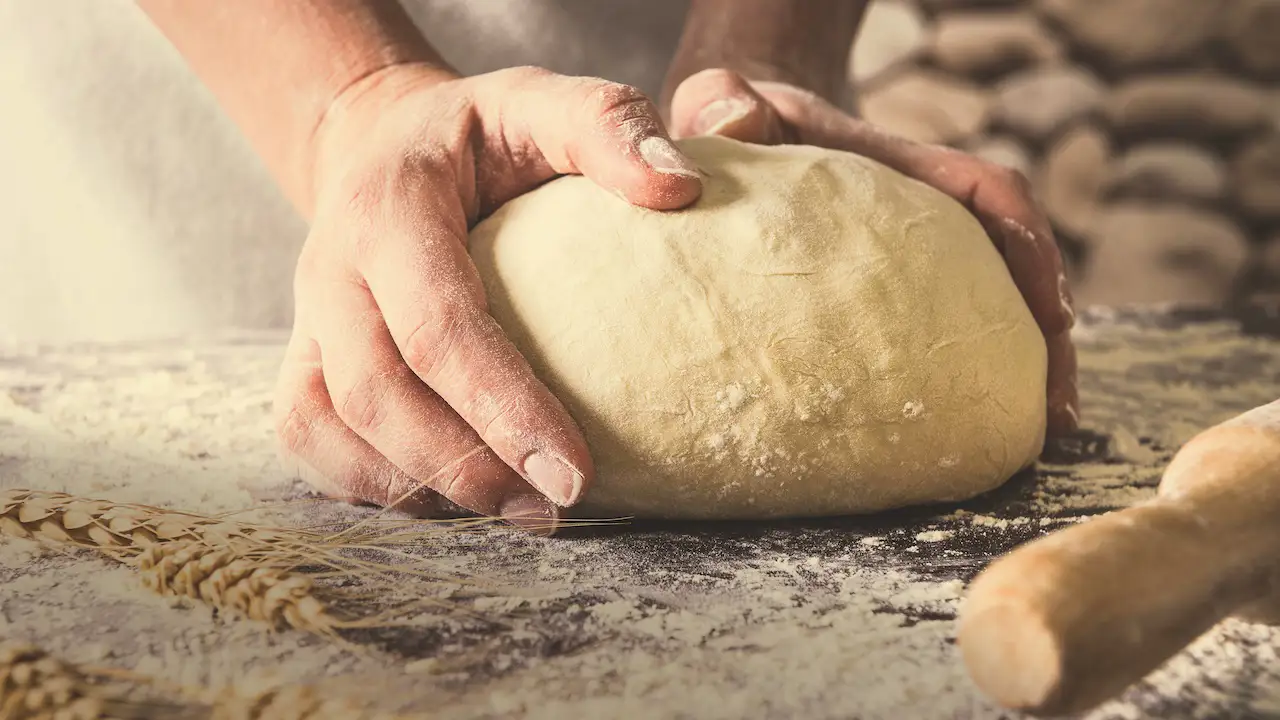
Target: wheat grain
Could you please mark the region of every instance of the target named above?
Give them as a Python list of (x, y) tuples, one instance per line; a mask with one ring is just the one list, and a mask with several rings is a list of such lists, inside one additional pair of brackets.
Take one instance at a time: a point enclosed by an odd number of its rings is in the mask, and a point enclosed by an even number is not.
[(287, 533), (227, 519), (166, 510), (156, 507), (77, 497), (63, 493), (24, 489), (0, 490), (0, 535), (49, 541), (118, 552), (133, 553), (156, 543), (177, 540), (194, 540), (212, 545), (259, 546), (272, 543), (285, 544), (306, 539), (307, 534), (302, 532)]
[(38, 648), (14, 643), (0, 643), (0, 718), (7, 720), (98, 720), (108, 718), (106, 700), (79, 670), (48, 655)]
[[(291, 627), (340, 640), (339, 631), (404, 624), (403, 618), (427, 606), (457, 611), (456, 604), (422, 592), (401, 596), (405, 578), (451, 586), (479, 586), (479, 578), (433, 569), (429, 559), (414, 557), (407, 549), (444, 529), (478, 528), (489, 521), (431, 522), (434, 532), (409, 532), (404, 529), (422, 527), (420, 523), (369, 518), (327, 533), (305, 528), (272, 528), (231, 519), (74, 496), (65, 493), (25, 489), (0, 490), (0, 537), (10, 536), (94, 549), (140, 570), (144, 585), (160, 594), (193, 599), (233, 615), (266, 622), (274, 628)], [(376, 592), (384, 609), (373, 616), (335, 618), (313, 592), (315, 574), (302, 575), (290, 570), (301, 565), (342, 580), (340, 598), (345, 608), (355, 609), (360, 594), (352, 590), (357, 585)]]
[[(328, 570), (330, 575), (389, 590), (397, 575), (412, 575), (457, 583), (458, 579), (414, 567), (408, 556), (393, 547), (401, 542), (392, 536), (385, 547), (379, 546), (385, 527), (367, 521), (328, 535), (305, 529), (272, 528), (229, 519), (29, 489), (0, 490), (0, 535), (95, 549), (142, 570), (144, 584), (161, 594), (191, 598), (237, 615), (266, 622), (275, 627), (285, 626), (331, 635), (339, 627), (312, 593), (312, 580), (287, 570), (302, 564)], [(394, 565), (376, 563), (353, 552), (361, 550), (386, 553), (399, 561)], [(348, 622), (343, 627), (357, 627), (360, 623)]]
[(264, 559), (226, 549), (211, 548), (193, 541), (170, 541), (149, 546), (135, 559), (136, 567), (141, 571), (144, 585), (159, 594), (194, 599), (247, 618), (266, 622), (274, 627), (287, 627), (329, 634), (336, 625), (323, 603), (312, 594), (313, 585), (310, 579)]

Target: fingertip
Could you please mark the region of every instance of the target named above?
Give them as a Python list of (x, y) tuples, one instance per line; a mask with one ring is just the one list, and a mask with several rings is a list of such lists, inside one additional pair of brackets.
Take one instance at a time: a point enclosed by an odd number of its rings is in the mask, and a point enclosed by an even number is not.
[(1061, 404), (1056, 407), (1050, 407), (1049, 412), (1046, 432), (1048, 437), (1055, 438), (1069, 435), (1077, 431), (1079, 427), (1079, 418), (1078, 409), (1073, 404)]
[(684, 178), (679, 180), (659, 178), (640, 189), (631, 191), (623, 190), (619, 194), (631, 204), (652, 210), (665, 211), (672, 211), (686, 208), (693, 204), (700, 198), (702, 191), (702, 181)]
[(681, 151), (672, 141), (659, 135), (642, 138), (638, 144), (637, 148), (641, 157), (653, 171), (665, 175), (671, 175), (700, 180), (701, 174), (695, 162)]
[(1004, 258), (1013, 280), (1038, 325), (1047, 337), (1054, 336), (1071, 329), (1075, 319), (1060, 252), (1051, 231), (1035, 229), (1008, 216), (999, 216), (983, 223)]
[(574, 159), (582, 173), (604, 188), (612, 192), (630, 204), (654, 210), (675, 210), (689, 206), (700, 197), (702, 190), (702, 174), (695, 162), (684, 153), (675, 143), (655, 129), (652, 134), (616, 140), (612, 145), (585, 149)]
[(1048, 362), (1047, 385), (1046, 389), (1048, 419), (1047, 432), (1050, 437), (1057, 437), (1070, 434), (1079, 429), (1080, 419), (1076, 352), (1068, 329), (1047, 338)]
[(632, 188), (620, 188), (623, 197), (634, 204), (656, 210), (671, 210), (685, 207), (696, 201), (700, 197), (702, 189), (702, 174), (695, 162), (679, 149), (677, 145), (667, 138), (660, 135), (653, 135), (639, 140), (637, 151), (647, 171)]
[(708, 69), (690, 76), (677, 89), (672, 101), (672, 130), (679, 137), (714, 135), (757, 144), (776, 144), (783, 141), (784, 137), (781, 120), (768, 101), (738, 73), (723, 69)]
[(530, 483), (549, 499), (560, 507), (569, 507), (578, 503), (586, 492), (588, 479), (593, 470), (588, 457), (586, 464), (580, 461), (575, 463), (548, 451), (537, 451), (528, 456), (523, 463), (523, 473)]
[(755, 103), (736, 97), (716, 99), (705, 105), (693, 118), (686, 129), (688, 135), (716, 135), (731, 136), (734, 129), (751, 114)]
[(535, 171), (521, 178), (523, 190), (547, 179), (547, 170), (560, 174), (581, 174), (634, 205), (659, 210), (678, 209), (693, 203), (701, 194), (701, 175), (697, 167), (671, 140), (656, 106), (644, 93), (634, 87), (600, 79), (526, 73), (508, 76), (517, 81), (514, 92), (507, 92), (497, 105), (510, 124), (504, 140), (507, 145), (540, 157), (543, 163), (525, 163)]

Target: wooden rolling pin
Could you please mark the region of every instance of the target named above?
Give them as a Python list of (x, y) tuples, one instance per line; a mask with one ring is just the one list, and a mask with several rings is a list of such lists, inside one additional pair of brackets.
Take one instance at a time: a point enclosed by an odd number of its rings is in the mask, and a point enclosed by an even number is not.
[(972, 583), (960, 616), (959, 642), (967, 669), (980, 689), (1002, 705), (1038, 715), (1058, 715), (1083, 711), (1111, 698), (1153, 670), (1223, 618), (1236, 613), (1253, 619), (1277, 621), (1280, 607), (1280, 404), (1277, 400), (1200, 433), (1180, 450), (1164, 473), (1155, 500), (1106, 515), (1037, 540), (996, 561)]

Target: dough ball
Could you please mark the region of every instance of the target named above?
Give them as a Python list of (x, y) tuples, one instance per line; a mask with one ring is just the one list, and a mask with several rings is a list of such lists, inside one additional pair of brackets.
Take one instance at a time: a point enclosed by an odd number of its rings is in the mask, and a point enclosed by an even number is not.
[(705, 172), (704, 194), (693, 207), (672, 213), (636, 208), (582, 177), (563, 177), (504, 206), (471, 232), (471, 250), (498, 322), (583, 429), (599, 473), (580, 514), (680, 518), (763, 518), (861, 513), (914, 504), (964, 499), (996, 487), (1035, 459), (1043, 446), (1047, 349), (1000, 256), (978, 222), (957, 201), (861, 156), (805, 146), (762, 147), (719, 138), (698, 138), (680, 144)]

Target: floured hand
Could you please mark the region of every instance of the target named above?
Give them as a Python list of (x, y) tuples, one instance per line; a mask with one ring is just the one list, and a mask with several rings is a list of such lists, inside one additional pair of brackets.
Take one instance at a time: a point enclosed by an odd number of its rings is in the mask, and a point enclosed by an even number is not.
[(460, 506), (536, 529), (553, 529), (561, 509), (577, 503), (595, 475), (586, 442), (563, 406), (537, 378), (488, 311), (483, 290), (467, 252), (468, 228), (492, 209), (561, 173), (582, 174), (634, 204), (657, 209), (680, 208), (694, 201), (702, 188), (695, 169), (668, 140), (653, 104), (635, 89), (591, 78), (572, 78), (529, 67), (441, 82), (437, 72), (399, 64), (363, 79), (342, 95), (317, 129), (313, 223), (295, 275), (296, 320), (276, 395), (276, 416), (283, 457), (304, 477), (331, 494), (425, 514), (441, 495)]
[(854, 152), (877, 161), (928, 184), (960, 201), (979, 219), (1002, 254), (1012, 276), (1045, 337), (1049, 353), (1048, 397), (1048, 426), (1050, 435), (1069, 433), (1078, 426), (1078, 395), (1076, 383), (1076, 353), (1069, 334), (1075, 318), (1061, 257), (1048, 221), (1034, 199), (1028, 181), (1019, 173), (945, 147), (919, 144), (890, 134), (866, 122), (853, 117), (811, 92), (777, 82), (750, 82), (730, 70), (712, 69), (696, 73), (680, 83), (672, 99), (671, 128), (676, 138), (714, 133), (743, 141), (768, 144), (800, 143)]

